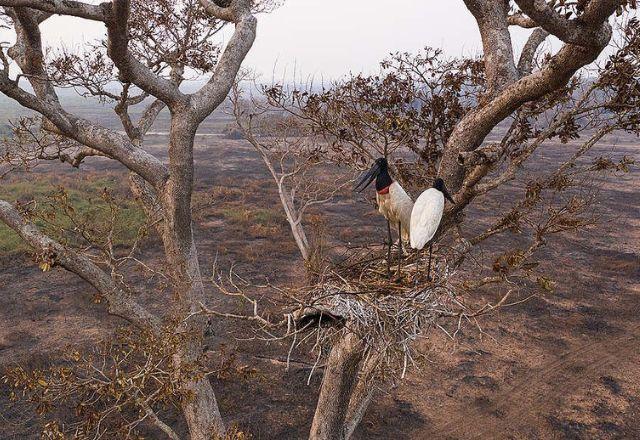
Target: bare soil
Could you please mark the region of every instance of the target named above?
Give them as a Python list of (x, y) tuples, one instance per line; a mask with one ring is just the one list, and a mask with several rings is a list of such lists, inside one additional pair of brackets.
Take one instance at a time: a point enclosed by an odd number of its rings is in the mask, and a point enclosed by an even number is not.
[[(601, 184), (600, 223), (578, 235), (566, 234), (548, 243), (540, 255), (543, 267), (556, 284), (556, 290), (482, 318), (478, 325), (465, 325), (453, 341), (439, 331), (423, 342), (430, 361), (374, 401), (355, 437), (359, 439), (592, 439), (640, 438), (640, 194), (640, 172), (636, 170)], [(266, 276), (273, 282), (289, 283), (301, 275), (295, 245), (282, 218), (273, 230), (247, 229), (225, 213), (245, 207), (279, 215), (278, 197), (254, 151), (242, 142), (209, 136), (200, 138), (196, 149), (197, 183), (194, 205), (203, 271), (207, 274), (217, 253), (222, 265), (236, 264), (238, 272), (257, 281)], [(0, 258), (0, 369), (17, 364), (32, 366), (44, 365), (68, 345), (88, 346), (108, 334), (121, 322), (105, 315), (102, 305), (93, 303), (91, 288), (62, 270), (43, 273), (24, 254)], [(285, 369), (286, 343), (269, 343), (241, 340), (252, 332), (245, 323), (215, 319), (209, 343), (211, 361), (215, 363), (221, 352), (236, 351), (238, 363), (258, 370), (249, 378), (225, 378), (214, 382), (224, 417), (259, 439), (304, 439), (310, 426), (321, 377), (317, 372), (310, 378), (310, 353), (296, 352), (289, 371)], [(386, 227), (373, 208), (346, 193), (321, 213), (328, 223), (330, 236), (345, 241), (382, 241)], [(42, 420), (23, 402), (9, 402), (5, 386), (0, 397), (0, 439), (37, 439)], [(523, 189), (518, 181), (482, 202), (468, 215), (469, 228), (480, 228), (491, 220), (493, 210)], [(610, 139), (595, 154), (628, 155), (639, 160), (637, 139)], [(563, 146), (549, 146), (540, 153), (528, 173), (537, 173), (564, 156)], [(120, 173), (125, 178), (124, 170), (100, 159), (87, 162), (85, 169)], [(500, 291), (485, 290), (466, 300), (476, 306), (499, 299)], [(161, 133), (148, 139), (154, 150), (160, 152), (166, 138)], [(233, 309), (233, 304), (215, 296), (212, 288), (210, 302)], [(57, 165), (54, 170), (71, 176), (79, 171)], [(523, 287), (512, 299), (519, 300), (533, 291)], [(488, 243), (487, 253), (501, 247), (500, 240)], [(149, 241), (149, 253), (158, 252), (158, 243)], [(39, 172), (53, 172), (54, 167), (43, 167)]]

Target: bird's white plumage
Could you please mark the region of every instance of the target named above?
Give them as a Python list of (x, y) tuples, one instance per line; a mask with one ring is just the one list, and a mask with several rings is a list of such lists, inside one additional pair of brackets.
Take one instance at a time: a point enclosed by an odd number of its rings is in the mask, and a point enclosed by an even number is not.
[(412, 248), (417, 249), (422, 249), (434, 236), (441, 220), (444, 208), (444, 194), (440, 191), (434, 188), (430, 188), (423, 192), (417, 199), (412, 209), (410, 223), (410, 243)]
[(389, 192), (385, 194), (376, 193), (376, 198), (379, 212), (388, 220), (393, 227), (397, 227), (399, 222), (402, 230), (401, 234), (403, 240), (409, 240), (410, 234), (409, 226), (411, 217), (412, 210), (414, 205), (412, 200), (399, 183), (393, 182), (389, 188)]

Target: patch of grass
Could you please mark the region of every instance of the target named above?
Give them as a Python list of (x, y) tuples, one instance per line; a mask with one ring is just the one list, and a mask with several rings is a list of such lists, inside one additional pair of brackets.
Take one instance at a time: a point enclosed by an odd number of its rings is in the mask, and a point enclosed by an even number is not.
[(267, 209), (258, 209), (253, 212), (253, 216), (256, 222), (263, 226), (267, 226), (272, 225), (281, 224), (283, 215), (280, 211), (271, 210)]
[(19, 236), (12, 231), (4, 225), (0, 225), (0, 255), (4, 255), (9, 254), (20, 251), (25, 251), (27, 247)]
[[(117, 209), (113, 239), (114, 245), (129, 245), (134, 241), (140, 228), (146, 220), (144, 213), (132, 199), (124, 197), (126, 189), (122, 184), (123, 180), (121, 176), (111, 175), (97, 177), (89, 175), (80, 179), (64, 178), (53, 176), (44, 176), (28, 175), (19, 180), (15, 178), (0, 185), (0, 198), (12, 203), (19, 202), (23, 203), (34, 201), (34, 222), (47, 233), (59, 240), (65, 240), (72, 243), (77, 239), (71, 231), (74, 223), (68, 213), (78, 222), (87, 226), (94, 236), (104, 240), (110, 223), (111, 215), (111, 206), (104, 194), (105, 189), (113, 196), (111, 204)], [(0, 254), (9, 254), (29, 249), (14, 232), (4, 225), (0, 224)], [(69, 209), (64, 209), (65, 204)], [(104, 232), (105, 236), (99, 237)]]
[(227, 232), (232, 232), (245, 238), (256, 239), (275, 239), (279, 243), (284, 239), (289, 230), (284, 214), (278, 205), (271, 209), (263, 208), (254, 208), (250, 205), (238, 202), (226, 203), (209, 213), (210, 214), (222, 219)]
[(252, 211), (246, 208), (242, 207), (237, 207), (226, 207), (221, 209), (220, 213), (225, 219), (230, 221), (234, 223), (239, 223), (244, 224), (249, 222), (251, 218)]
[(280, 232), (280, 228), (276, 226), (267, 226), (259, 224), (254, 224), (249, 227), (249, 234), (254, 238), (265, 238), (272, 237)]
[(241, 189), (228, 186), (224, 185), (216, 185), (211, 188), (206, 195), (212, 199), (217, 200), (229, 201), (230, 200), (241, 200), (244, 196), (243, 192)]
[(223, 207), (218, 211), (221, 216), (233, 223), (237, 223), (249, 227), (256, 225), (263, 227), (271, 227), (280, 226), (284, 224), (283, 214), (280, 210), (272, 209), (257, 208), (253, 209), (244, 205), (228, 205)]
[(211, 209), (222, 204), (239, 202), (244, 199), (244, 194), (240, 189), (223, 185), (217, 185), (205, 190), (197, 190), (193, 193), (192, 200), (192, 207), (194, 218), (198, 221), (204, 220), (210, 212)]

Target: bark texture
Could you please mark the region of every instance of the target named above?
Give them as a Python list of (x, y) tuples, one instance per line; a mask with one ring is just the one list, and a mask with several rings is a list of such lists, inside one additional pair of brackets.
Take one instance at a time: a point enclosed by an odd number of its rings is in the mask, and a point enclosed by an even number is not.
[(354, 333), (346, 333), (333, 347), (327, 361), (317, 406), (313, 421), (309, 439), (314, 440), (343, 440), (347, 438), (347, 428), (345, 423), (353, 391), (357, 384), (359, 368), (363, 358), (363, 343)]

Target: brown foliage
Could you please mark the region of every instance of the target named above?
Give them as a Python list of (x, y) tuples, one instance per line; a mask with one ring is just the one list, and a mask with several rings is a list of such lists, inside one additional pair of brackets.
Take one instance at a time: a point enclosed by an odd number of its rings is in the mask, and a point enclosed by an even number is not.
[[(193, 398), (182, 391), (183, 383), (201, 378), (210, 373), (200, 359), (177, 366), (172, 362), (172, 357), (180, 345), (182, 336), (177, 335), (174, 329), (167, 328), (162, 334), (156, 335), (146, 331), (122, 329), (117, 332), (114, 341), (100, 343), (89, 353), (83, 353), (74, 348), (65, 353), (62, 364), (28, 371), (19, 366), (6, 370), (3, 380), (13, 388), (11, 398), (25, 397), (30, 401), (41, 416), (55, 418), (44, 424), (43, 437), (48, 438), (63, 438), (68, 435), (77, 438), (110, 437), (128, 439), (142, 438), (139, 429), (142, 422), (156, 412), (176, 407), (180, 400)], [(56, 418), (56, 409), (69, 408), (75, 420), (65, 422)]]

